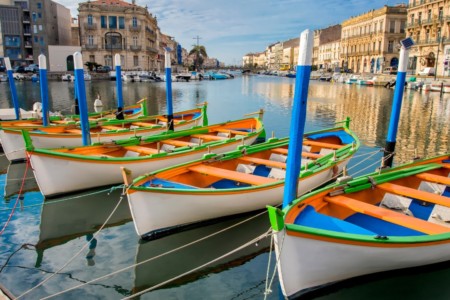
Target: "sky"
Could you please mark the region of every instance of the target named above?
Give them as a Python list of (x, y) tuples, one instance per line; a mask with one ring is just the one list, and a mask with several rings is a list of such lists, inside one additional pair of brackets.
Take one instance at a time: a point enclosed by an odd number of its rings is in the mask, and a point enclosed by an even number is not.
[[(270, 44), (298, 37), (304, 29), (321, 29), (333, 25), (338, 24), (347, 19), (387, 5), (393, 6), (403, 2), (398, 0), (254, 0), (136, 0), (136, 4), (140, 6), (148, 6), (149, 11), (157, 17), (159, 27), (163, 33), (174, 37), (185, 48), (189, 51), (197, 42), (196, 36), (200, 37), (199, 44), (205, 46), (208, 56), (216, 58), (227, 65), (241, 65), (243, 55), (252, 52), (261, 52)], [(86, 1), (61, 0), (53, 0), (70, 9), (73, 17), (77, 16), (78, 3)]]

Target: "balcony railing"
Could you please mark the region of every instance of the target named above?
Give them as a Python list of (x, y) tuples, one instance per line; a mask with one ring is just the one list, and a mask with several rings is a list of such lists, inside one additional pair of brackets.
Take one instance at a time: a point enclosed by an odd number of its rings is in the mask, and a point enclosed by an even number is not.
[(84, 45), (84, 48), (87, 50), (96, 50), (98, 49), (98, 45), (96, 44), (88, 44)]
[(142, 47), (143, 46), (137, 45), (130, 45), (129, 47), (131, 51), (141, 51)]
[(97, 23), (87, 24), (89, 23), (84, 23), (84, 26), (85, 30), (96, 30), (97, 28)]
[(118, 44), (120, 45), (105, 45), (104, 48), (106, 50), (121, 50), (123, 49), (122, 45)]
[(141, 25), (135, 25), (137, 26), (130, 25), (129, 27), (129, 31), (141, 31)]
[(158, 50), (157, 49), (153, 47), (148, 46), (147, 45), (146, 50), (153, 53), (158, 53)]

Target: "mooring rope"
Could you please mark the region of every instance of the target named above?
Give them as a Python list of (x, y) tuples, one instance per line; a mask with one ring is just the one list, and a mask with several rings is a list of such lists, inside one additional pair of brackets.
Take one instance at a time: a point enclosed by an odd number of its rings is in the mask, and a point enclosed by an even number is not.
[(8, 219), (0, 232), (0, 236), (3, 234), (6, 228), (10, 222), (14, 213), (18, 203), (19, 203), (20, 197), (22, 193), (25, 182), (26, 175), (28, 171), (29, 165), (30, 165), (29, 162), (27, 162), (26, 167), (22, 181), (22, 183), (14, 205), (8, 218)]
[(233, 228), (239, 226), (256, 218), (262, 215), (268, 213), (265, 211), (261, 212), (237, 223), (201, 238), (178, 247), (140, 262), (123, 268), (118, 270), (102, 276), (91, 280), (79, 285), (69, 288), (65, 290), (49, 296), (42, 298), (42, 300), (51, 298), (65, 293), (92, 283), (101, 280), (105, 279), (112, 276), (144, 264), (157, 259), (181, 250), (195, 244), (217, 235)]
[(122, 194), (117, 204), (114, 208), (110, 215), (108, 216), (106, 220), (102, 225), (97, 232), (95, 232), (90, 240), (86, 242), (84, 246), (71, 258), (60, 268), (55, 272), (46, 278), (41, 282), (32, 288), (18, 296), (16, 299), (19, 299), (28, 294), (31, 292), (44, 284), (60, 272), (68, 265), (77, 257), (89, 246), (91, 241), (96, 238), (109, 221), (118, 208), (123, 199), (124, 194)]

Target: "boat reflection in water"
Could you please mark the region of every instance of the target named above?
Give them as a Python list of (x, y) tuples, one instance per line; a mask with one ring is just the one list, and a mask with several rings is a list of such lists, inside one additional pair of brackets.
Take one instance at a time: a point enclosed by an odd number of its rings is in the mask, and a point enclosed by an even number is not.
[(20, 193), (22, 195), (26, 192), (35, 191), (39, 191), (39, 188), (35, 179), (31, 166), (24, 162), (19, 162), (17, 163), (12, 163), (8, 165), (4, 193), (4, 197), (6, 201), (10, 200), (14, 196)]
[(131, 216), (126, 199), (122, 199), (115, 212), (111, 214), (119, 202), (122, 191), (120, 188), (111, 191), (103, 189), (92, 190), (89, 194), (75, 194), (61, 198), (55, 198), (45, 201), (42, 207), (39, 239), (36, 248), (38, 255), (36, 263), (36, 267), (40, 266), (43, 260), (44, 250), (66, 243), (74, 239), (85, 236), (86, 242), (90, 242), (89, 251), (86, 255), (88, 265), (94, 265), (95, 249), (97, 245), (97, 240), (92, 236), (103, 225), (110, 215), (112, 216), (105, 225), (105, 228), (117, 226), (124, 224), (131, 221)]
[[(132, 291), (134, 295), (146, 290), (175, 287), (195, 281), (209, 274), (218, 273), (242, 265), (256, 257), (260, 254), (269, 251), (270, 237), (265, 236), (257, 242), (252, 243), (232, 254), (225, 255), (269, 231), (269, 223), (267, 214), (262, 211), (257, 214), (253, 213), (231, 218), (227, 218), (215, 223), (172, 234), (152, 241), (141, 241), (137, 249), (134, 285)], [(182, 246), (186, 246), (177, 251), (170, 252)], [(166, 285), (160, 284), (169, 281)]]

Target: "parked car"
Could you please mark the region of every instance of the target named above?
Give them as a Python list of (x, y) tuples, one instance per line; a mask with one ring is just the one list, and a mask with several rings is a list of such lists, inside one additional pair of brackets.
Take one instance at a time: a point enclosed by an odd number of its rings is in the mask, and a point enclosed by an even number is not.
[(96, 68), (96, 72), (99, 73), (107, 73), (111, 71), (111, 67), (107, 66), (100, 66)]
[(434, 76), (435, 74), (435, 69), (432, 67), (427, 67), (425, 68), (419, 72), (418, 71), (418, 75), (427, 76)]
[(39, 65), (37, 64), (30, 64), (29, 66), (25, 67), (25, 72), (31, 72), (35, 73), (39, 71)]
[(384, 67), (383, 74), (389, 74), (393, 75), (397, 74), (397, 67), (386, 67), (385, 69)]
[(16, 66), (13, 70), (14, 73), (25, 73), (25, 67), (23, 66)]
[(6, 67), (2, 65), (0, 65), (0, 72), (6, 72)]

